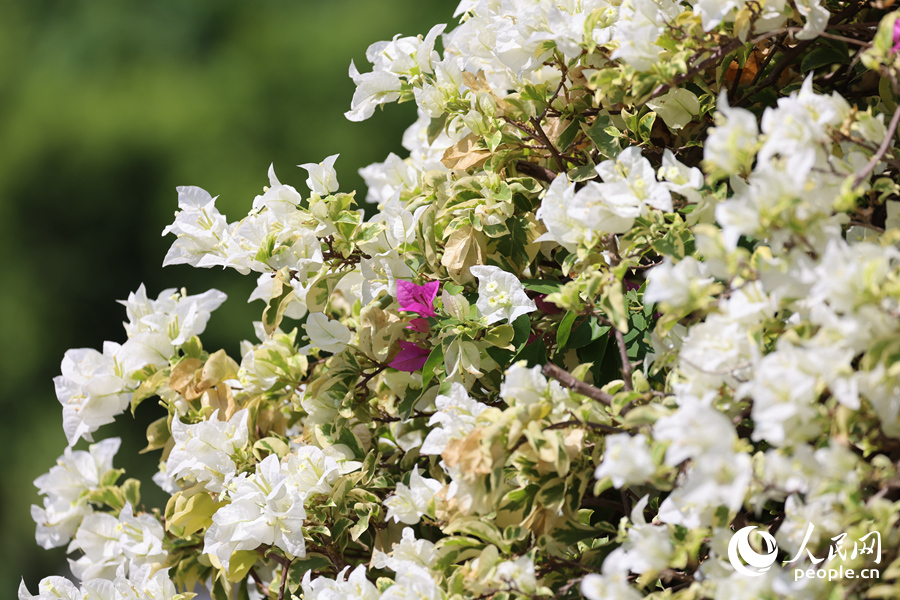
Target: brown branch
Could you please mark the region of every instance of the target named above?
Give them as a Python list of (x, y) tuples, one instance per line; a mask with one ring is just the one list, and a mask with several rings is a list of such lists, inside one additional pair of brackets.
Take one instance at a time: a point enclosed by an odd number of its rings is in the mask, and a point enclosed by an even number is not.
[(622, 364), (622, 372), (625, 390), (629, 391), (633, 391), (632, 378), (632, 366), (629, 358), (627, 354), (627, 349), (625, 345), (624, 336), (620, 330), (613, 326), (612, 329), (614, 332), (618, 347)]
[(583, 422), (574, 418), (573, 420), (553, 424), (542, 429), (545, 431), (549, 430), (564, 429), (570, 427), (579, 426), (602, 432), (609, 434), (626, 433), (628, 432), (623, 429), (599, 423), (591, 422)]
[(555, 171), (534, 163), (524, 160), (519, 160), (516, 164), (517, 169), (524, 174), (548, 183), (552, 183), (558, 175)]
[(264, 597), (268, 597), (270, 593), (269, 587), (265, 585), (255, 569), (252, 566), (249, 571), (250, 576), (252, 577), (259, 591)]
[(560, 382), (563, 386), (572, 390), (582, 395), (595, 400), (607, 406), (611, 406), (613, 398), (610, 394), (594, 386), (584, 383), (565, 370), (551, 363), (547, 363), (543, 368), (542, 372), (545, 376), (550, 377)]
[(900, 105), (898, 105), (894, 112), (893, 116), (890, 122), (888, 130), (883, 141), (875, 154), (863, 170), (857, 176), (854, 180), (853, 187), (854, 189), (858, 187), (862, 181), (870, 175), (884, 155), (886, 154), (891, 143), (900, 121)]
[(283, 600), (285, 596), (286, 584), (288, 577), (288, 572), (291, 564), (291, 560), (287, 560), (283, 565), (282, 569), (282, 573), (280, 587), (279, 591), (278, 600)]
[(530, 121), (536, 132), (543, 142), (547, 145), (557, 164), (559, 171), (562, 172), (566, 171), (565, 163), (559, 152), (541, 127), (540, 120), (536, 117), (532, 117)]

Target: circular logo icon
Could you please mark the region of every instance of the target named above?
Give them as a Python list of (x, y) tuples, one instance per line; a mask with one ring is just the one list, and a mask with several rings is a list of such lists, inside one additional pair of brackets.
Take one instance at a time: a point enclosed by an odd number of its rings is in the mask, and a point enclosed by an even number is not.
[(760, 576), (767, 572), (776, 559), (778, 549), (774, 537), (766, 531), (757, 531), (758, 535), (762, 538), (764, 554), (757, 553), (750, 545), (749, 536), (756, 526), (746, 526), (735, 533), (729, 542), (728, 553), (730, 563), (739, 573), (749, 576)]

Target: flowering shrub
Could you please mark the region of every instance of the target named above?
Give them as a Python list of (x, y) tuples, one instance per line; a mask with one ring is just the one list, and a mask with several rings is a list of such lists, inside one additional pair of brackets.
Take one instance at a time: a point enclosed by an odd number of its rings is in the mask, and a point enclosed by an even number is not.
[[(167, 264), (228, 267), (258, 277), (253, 298), (266, 302), (254, 341), (243, 341), (239, 358), (203, 347), (199, 337), (224, 294), (165, 290), (154, 301), (142, 287), (125, 301), (127, 341), (67, 352), (55, 383), (69, 445), (55, 467), (35, 481), (44, 501), (32, 510), (40, 546), (68, 546), (74, 578), (46, 577), (33, 597), (23, 582), (18, 598), (97, 600), (190, 598), (199, 583), (216, 598), (401, 599), (853, 598), (898, 596), (900, 476), (900, 155), (897, 151), (900, 21), (884, 4), (851, 1), (463, 0), (458, 27), (371, 45), (368, 72), (349, 66), (356, 88), (347, 118), (367, 120), (381, 103), (415, 101), (420, 117), (403, 136), (408, 158), (393, 155), (362, 170), (376, 214), (367, 220), (353, 193), (340, 192), (335, 155), (305, 168), (308, 196), (269, 173), (269, 184), (240, 221), (229, 223), (204, 189), (180, 187)], [(137, 482), (115, 468), (116, 438), (72, 450), (126, 410), (150, 410), (153, 402), (165, 409), (147, 431), (147, 449), (161, 458), (155, 482), (171, 495), (166, 507), (143, 507)]]

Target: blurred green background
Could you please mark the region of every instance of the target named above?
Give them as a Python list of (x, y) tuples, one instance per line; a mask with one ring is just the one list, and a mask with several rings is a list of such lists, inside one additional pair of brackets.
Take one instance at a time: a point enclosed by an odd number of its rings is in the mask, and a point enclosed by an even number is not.
[[(206, 349), (224, 348), (237, 360), (239, 339), (253, 339), (251, 321), (260, 318), (263, 303), (245, 304), (255, 280), (232, 271), (200, 270), (181, 265), (162, 269), (162, 260), (173, 238), (159, 236), (175, 212), (177, 185), (197, 185), (220, 197), (218, 207), (233, 221), (245, 215), (253, 198), (267, 183), (266, 170), (274, 162), (280, 180), (305, 191), (306, 172), (294, 166), (340, 153), (337, 168), (342, 191), (357, 189), (361, 201), (366, 194), (356, 170), (401, 150), (401, 133), (416, 118), (413, 104), (393, 105), (363, 124), (345, 120), (354, 88), (346, 73), (351, 59), (366, 72), (365, 50), (370, 43), (394, 36), (424, 34), (434, 23), (450, 21), (456, 2), (429, 0), (350, 0), (241, 2), (237, 0), (0, 0), (0, 355), (0, 436), (6, 449), (0, 461), (0, 597), (13, 597), (21, 576), (33, 593), (41, 577), (65, 573), (65, 549), (41, 550), (35, 543), (29, 505), (40, 501), (31, 481), (54, 465), (66, 444), (52, 382), (66, 349), (80, 347), (100, 348), (104, 340), (124, 342), (124, 308), (116, 303), (143, 282), (154, 297), (165, 288), (186, 286), (191, 294), (215, 287), (228, 293), (229, 301), (215, 313), (203, 338)], [(127, 414), (95, 434), (95, 440), (119, 434), (124, 440), (115, 464), (143, 480), (143, 503), (160, 507), (166, 498), (150, 480), (159, 454), (138, 455), (146, 425), (161, 415), (162, 408), (145, 402), (134, 420)]]

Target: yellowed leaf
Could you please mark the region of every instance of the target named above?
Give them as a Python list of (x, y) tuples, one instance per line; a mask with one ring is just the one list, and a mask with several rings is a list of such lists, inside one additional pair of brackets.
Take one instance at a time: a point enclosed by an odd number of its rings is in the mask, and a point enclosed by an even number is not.
[(458, 283), (466, 283), (474, 280), (469, 270), (472, 265), (485, 264), (485, 254), (486, 236), (470, 227), (463, 227), (453, 232), (446, 243), (441, 261), (442, 266), (446, 267), (451, 278)]
[(491, 155), (490, 151), (485, 148), (478, 148), (477, 145), (481, 140), (480, 136), (474, 134), (470, 134), (446, 150), (441, 161), (448, 169), (463, 170), (474, 167), (483, 165)]

